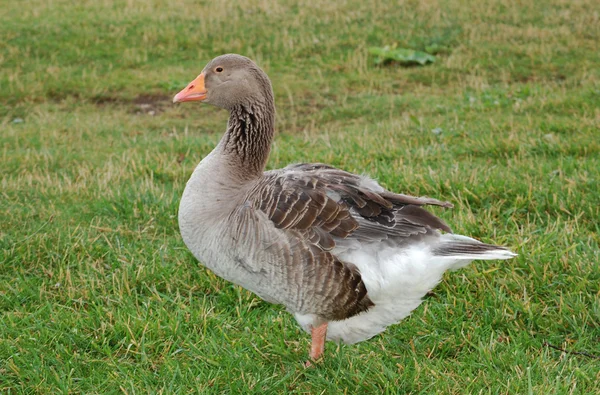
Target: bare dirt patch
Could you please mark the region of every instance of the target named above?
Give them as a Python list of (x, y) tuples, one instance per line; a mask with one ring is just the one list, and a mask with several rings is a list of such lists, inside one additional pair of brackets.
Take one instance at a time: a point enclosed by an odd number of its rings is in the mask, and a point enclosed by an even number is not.
[(161, 94), (142, 94), (137, 97), (133, 100), (134, 110), (135, 114), (142, 114), (155, 115), (163, 111), (167, 105), (171, 105), (172, 101), (170, 96), (165, 95)]

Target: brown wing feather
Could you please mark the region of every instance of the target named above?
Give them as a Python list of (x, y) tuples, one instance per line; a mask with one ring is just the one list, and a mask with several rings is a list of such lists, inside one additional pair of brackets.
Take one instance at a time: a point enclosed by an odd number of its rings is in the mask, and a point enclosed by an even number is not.
[(344, 319), (366, 310), (372, 305), (359, 272), (350, 264), (341, 261), (330, 252), (335, 247), (336, 239), (354, 239), (367, 242), (374, 242), (392, 238), (405, 238), (439, 229), (450, 232), (450, 228), (440, 219), (419, 206), (430, 205), (453, 207), (449, 203), (429, 198), (418, 198), (382, 190), (377, 191), (362, 184), (362, 177), (322, 164), (297, 164), (278, 171), (267, 172), (262, 180), (248, 195), (248, 200), (251, 205), (266, 214), (275, 227), (286, 231), (289, 236), (291, 264), (296, 266), (289, 271), (303, 283), (302, 312), (317, 314), (327, 319)]
[[(394, 193), (384, 190), (376, 191), (361, 184), (362, 177), (327, 165), (317, 163), (315, 164), (298, 164), (287, 167), (279, 172), (274, 172), (268, 175), (278, 180), (269, 184), (278, 186), (270, 192), (278, 195), (282, 189), (295, 191), (300, 194), (305, 193), (312, 199), (318, 200), (318, 210), (301, 211), (279, 204), (274, 210), (288, 210), (293, 216), (303, 215), (298, 221), (304, 230), (309, 227), (318, 228), (336, 237), (342, 238), (353, 237), (360, 239), (363, 225), (373, 237), (376, 233), (381, 240), (393, 237), (407, 237), (414, 234), (426, 233), (434, 229), (451, 232), (450, 228), (444, 221), (419, 206), (434, 205), (445, 207), (454, 207), (450, 203), (427, 197), (415, 197)], [(332, 194), (338, 194), (338, 199), (334, 198)]]

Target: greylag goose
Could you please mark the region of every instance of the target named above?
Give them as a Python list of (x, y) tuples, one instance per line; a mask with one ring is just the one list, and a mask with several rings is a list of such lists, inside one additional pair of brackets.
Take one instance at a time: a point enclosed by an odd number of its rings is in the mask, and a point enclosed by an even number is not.
[(202, 101), (227, 110), (230, 114), (226, 132), (216, 147), (198, 164), (186, 185), (180, 204), (178, 218), (183, 241), (197, 259), (220, 277), (246, 288), (266, 301), (284, 305), (305, 331), (312, 333), (310, 356), (314, 361), (322, 356), (326, 339), (354, 343), (369, 339), (405, 317), (421, 303), (422, 297), (438, 283), (446, 270), (461, 268), (474, 259), (507, 259), (517, 255), (503, 247), (483, 243), (471, 238), (454, 234), (442, 220), (424, 209), (425, 205), (452, 207), (450, 203), (423, 197), (418, 198), (387, 191), (371, 178), (354, 174), (320, 163), (294, 164), (278, 170), (264, 171), (274, 134), (275, 111), (273, 93), (269, 78), (253, 61), (240, 55), (228, 54), (217, 57), (207, 64), (200, 75), (174, 97), (173, 102)]

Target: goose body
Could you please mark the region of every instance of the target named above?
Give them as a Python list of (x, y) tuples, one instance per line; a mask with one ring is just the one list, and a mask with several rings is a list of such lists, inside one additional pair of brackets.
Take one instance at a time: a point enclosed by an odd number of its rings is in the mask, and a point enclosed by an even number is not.
[(486, 244), (465, 236), (455, 235), (443, 221), (424, 209), (426, 205), (453, 207), (448, 203), (429, 198), (417, 198), (387, 191), (374, 180), (319, 163), (290, 165), (282, 169), (264, 172), (274, 132), (274, 102), (269, 78), (250, 59), (237, 55), (223, 55), (212, 60), (195, 80), (174, 97), (174, 101), (204, 101), (229, 110), (230, 116), (226, 133), (214, 150), (199, 163), (187, 184), (179, 207), (179, 226), (185, 244), (200, 262), (218, 275), (251, 291), (268, 302), (283, 304), (294, 316), (303, 329), (312, 334), (311, 358), (316, 359), (322, 355), (325, 339), (353, 343), (368, 339), (401, 320), (419, 305), (423, 296), (437, 284), (446, 270), (461, 268), (474, 259), (507, 259), (516, 255), (503, 247)]

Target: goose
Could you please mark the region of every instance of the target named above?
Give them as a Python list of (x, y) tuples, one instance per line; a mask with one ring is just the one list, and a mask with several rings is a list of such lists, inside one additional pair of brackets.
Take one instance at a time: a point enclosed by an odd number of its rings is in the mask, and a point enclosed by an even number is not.
[(369, 339), (402, 320), (421, 304), (423, 296), (439, 283), (445, 271), (463, 267), (473, 260), (509, 259), (517, 255), (504, 247), (483, 243), (472, 238), (454, 234), (446, 223), (425, 209), (427, 205), (451, 208), (450, 203), (426, 197), (414, 197), (388, 191), (372, 178), (355, 174), (321, 163), (293, 164), (281, 169), (264, 171), (274, 136), (275, 116), (274, 94), (268, 76), (248, 57), (227, 53), (211, 60), (198, 76), (174, 97), (173, 102), (204, 102), (230, 111), (226, 131), (216, 147), (197, 165), (185, 187), (179, 206), (178, 221), (183, 242), (198, 261), (217, 275), (250, 291), (266, 301), (285, 306), (303, 329), (311, 335), (310, 360), (321, 360), (326, 340), (351, 344)]

